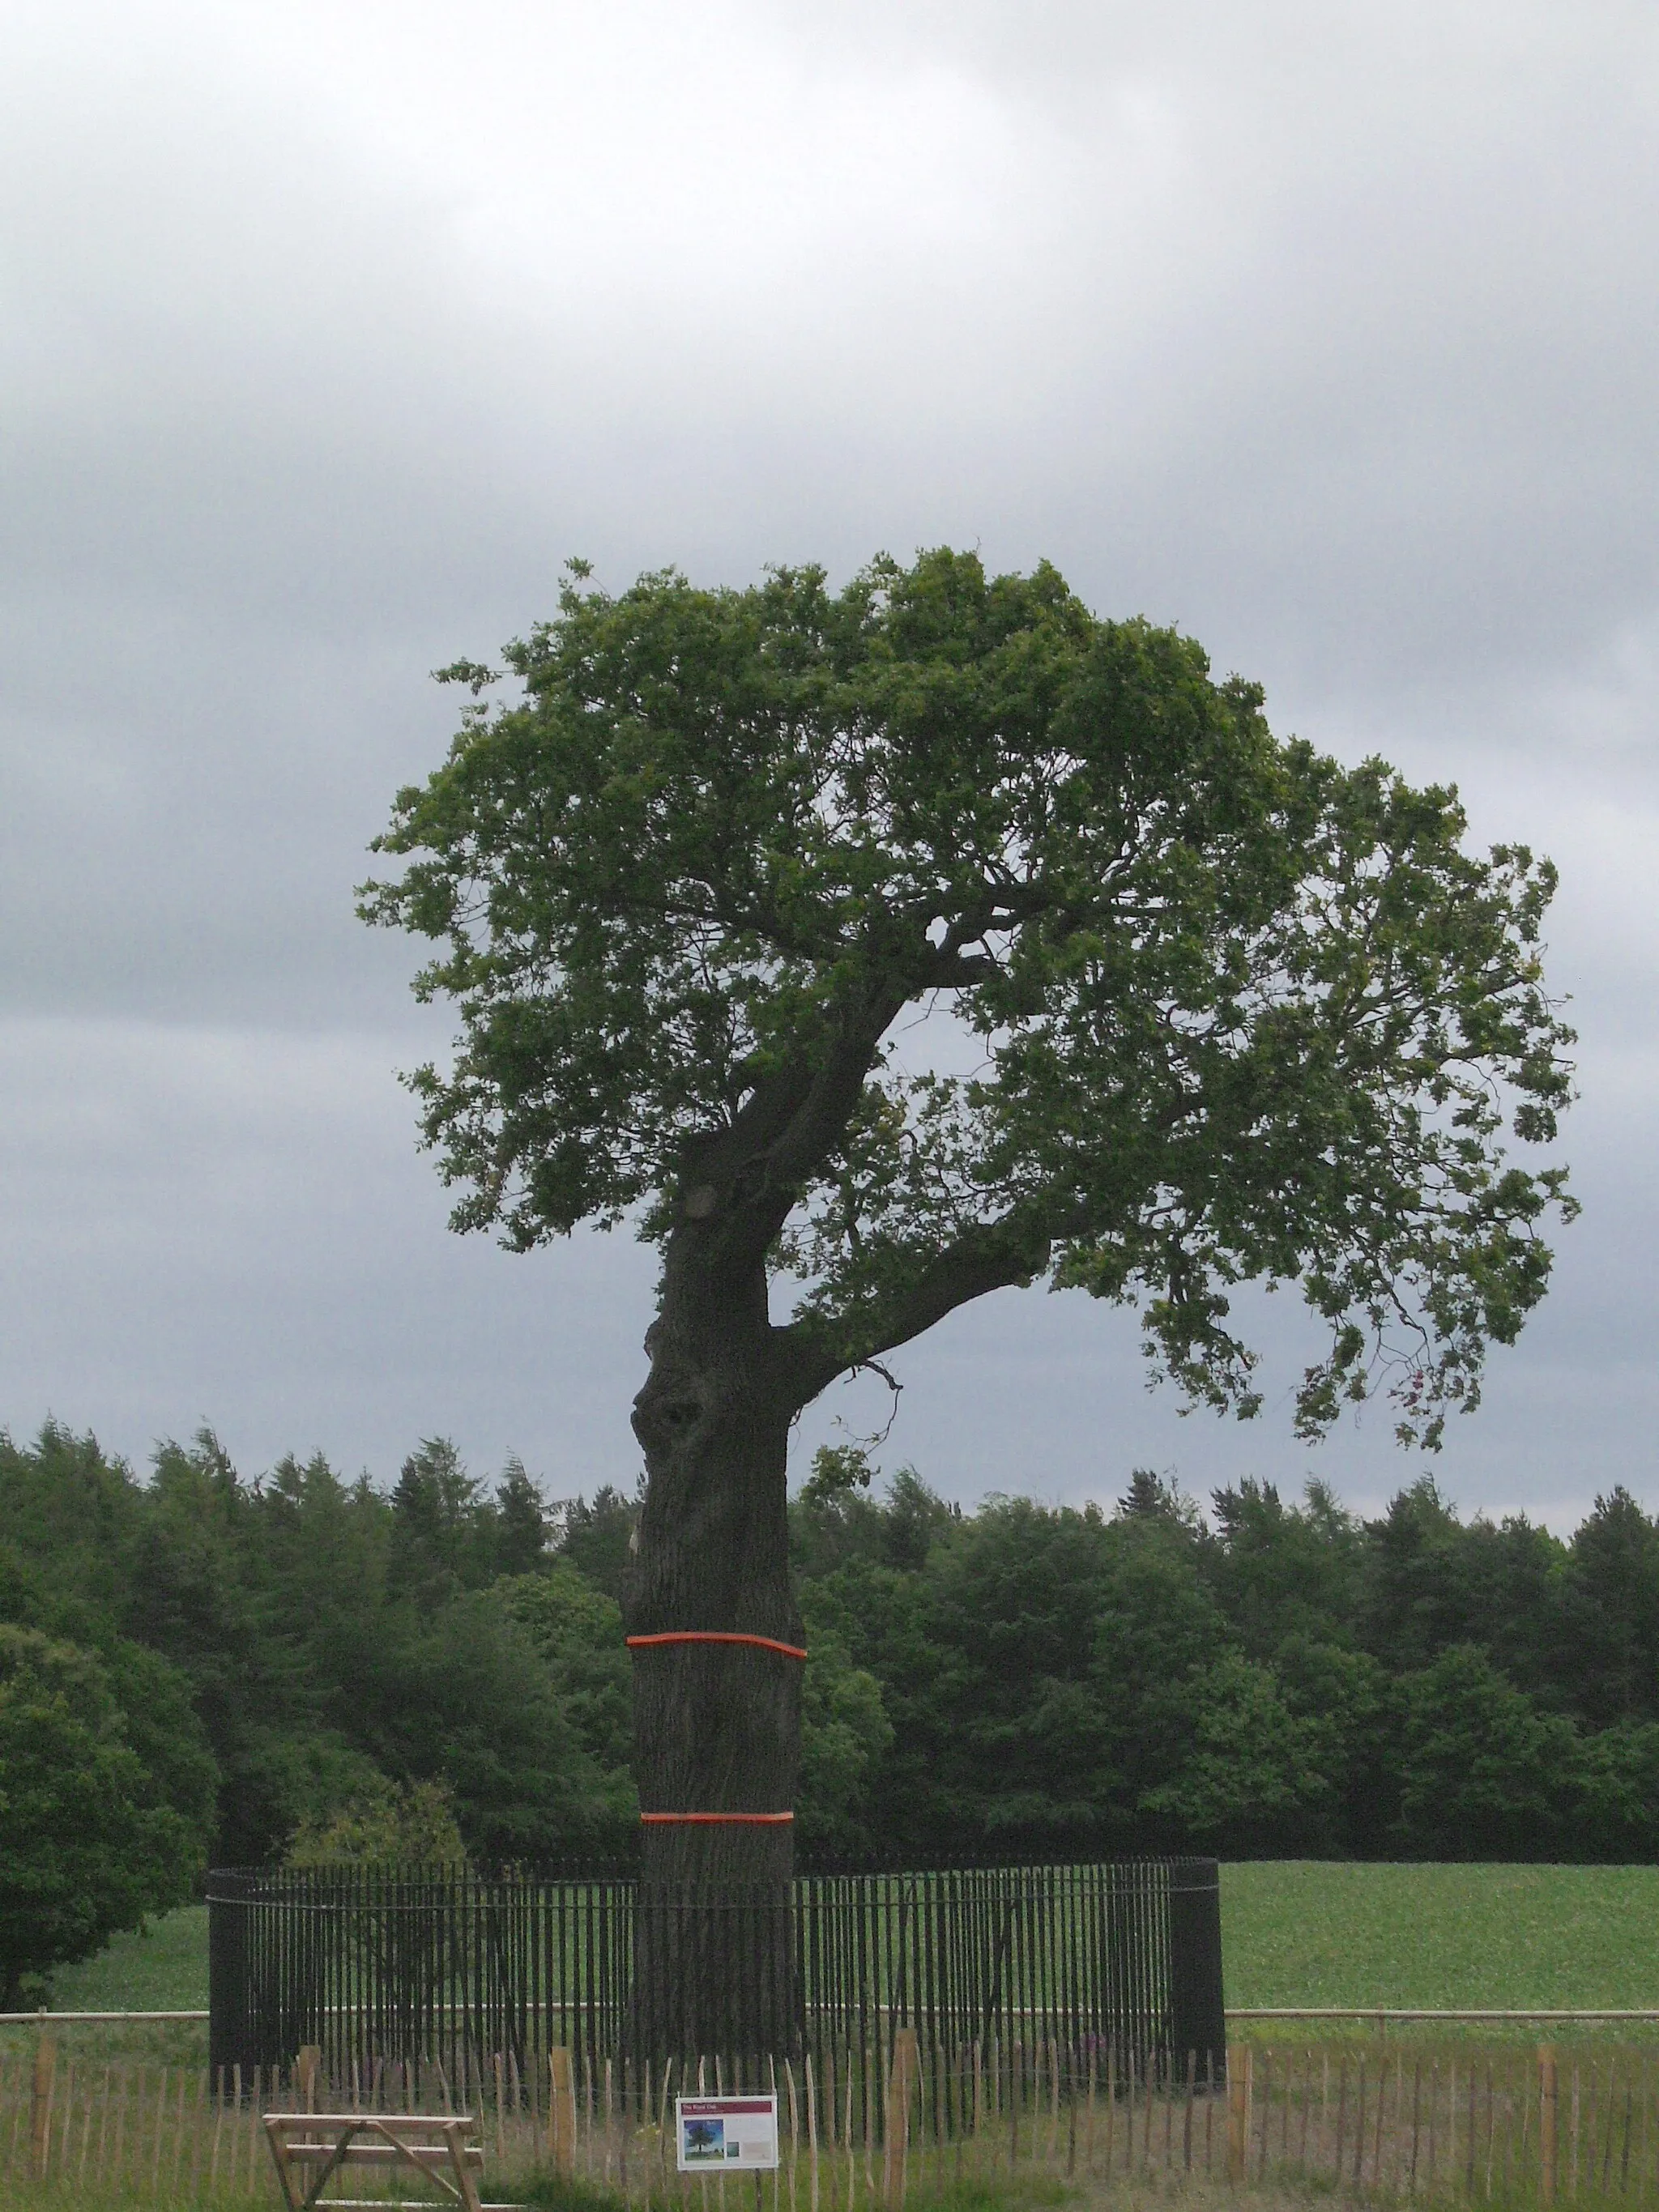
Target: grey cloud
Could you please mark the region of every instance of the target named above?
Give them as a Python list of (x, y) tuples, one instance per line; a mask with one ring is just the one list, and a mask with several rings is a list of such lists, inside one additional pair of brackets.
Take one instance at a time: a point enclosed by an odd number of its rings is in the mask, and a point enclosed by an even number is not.
[[(461, 652), (484, 655), (550, 609), (565, 555), (591, 554), (612, 585), (662, 562), (740, 581), (772, 559), (859, 560), (948, 538), (1007, 566), (1051, 555), (1097, 605), (1178, 620), (1267, 689), (1277, 726), (1462, 784), (1478, 837), (1527, 836), (1563, 863), (1552, 971), (1576, 995), (1587, 1094), (1568, 1141), (1592, 1206), (1564, 1246), (1560, 1288), (1448, 1452), (1455, 1489), (1566, 1510), (1602, 1463), (1635, 1480), (1650, 1459), (1648, 1129), (1656, 932), (1655, 244), (1659, 27), (1637, 7), (971, 4), (484, 5), (139, 3), (21, 10), (0, 133), (0, 944), (6, 1246), (0, 1420), (94, 1419), (129, 1450), (210, 1413), (254, 1461), (302, 1441), (386, 1468), (416, 1432), (453, 1428), (467, 1449), (631, 1473), (625, 1414), (649, 1292), (647, 1255), (592, 1239), (522, 1262), (454, 1238), (392, 1069), (444, 1046), (444, 1019), (407, 1006), (410, 951), (358, 927), (349, 897), (394, 789), (439, 757), (454, 715), (425, 671)], [(1201, 1469), (1286, 1467), (1286, 1431), (1220, 1431), (1141, 1395), (1130, 1332), (1074, 1301), (997, 1301), (917, 1350), (895, 1449), (969, 1492), (1030, 1458), (1033, 1405), (1045, 1409), (1038, 1486), (1112, 1488), (1136, 1457)], [(1375, 1488), (1398, 1471), (1374, 1420), (1329, 1455)]]

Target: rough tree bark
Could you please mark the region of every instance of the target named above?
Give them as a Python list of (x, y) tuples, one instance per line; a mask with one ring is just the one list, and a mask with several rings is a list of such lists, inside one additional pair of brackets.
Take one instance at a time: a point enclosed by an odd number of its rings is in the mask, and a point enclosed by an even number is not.
[[(627, 1625), (635, 1637), (691, 1630), (754, 1634), (799, 1647), (803, 1632), (790, 1587), (786, 1500), (786, 1446), (797, 1401), (768, 1311), (764, 1265), (725, 1268), (695, 1223), (670, 1241), (659, 1316), (647, 1339), (651, 1371), (633, 1412), (648, 1475)], [(798, 2036), (789, 1933), (793, 1830), (789, 1823), (646, 1823), (642, 1832), (640, 1933), (635, 1961), (635, 2034), (658, 2058), (717, 2051), (787, 2051)], [(793, 1813), (799, 1752), (801, 1662), (749, 1644), (692, 1644), (649, 1645), (634, 1650), (635, 1765), (642, 1812)]]

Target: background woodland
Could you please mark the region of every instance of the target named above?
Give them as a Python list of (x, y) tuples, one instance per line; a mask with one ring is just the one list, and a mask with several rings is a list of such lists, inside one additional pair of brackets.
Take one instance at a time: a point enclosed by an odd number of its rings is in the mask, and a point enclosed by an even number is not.
[[(1616, 1484), (1565, 1542), (1522, 1518), (1463, 1521), (1423, 1480), (1365, 1522), (1317, 1481), (1291, 1504), (1271, 1484), (1246, 1482), (1199, 1505), (1143, 1471), (1110, 1512), (998, 1496), (964, 1513), (907, 1468), (884, 1482), (855, 1446), (821, 1450), (790, 1513), (793, 1563), (810, 1647), (798, 1836), (802, 1863), (1085, 1856), (1186, 1850), (1234, 1856), (1640, 1862), (1659, 1856), (1659, 1524)], [(207, 1864), (414, 1850), (489, 1861), (615, 1858), (635, 1835), (623, 1610), (636, 1500), (617, 1489), (552, 1504), (516, 1462), (490, 1484), (471, 1477), (447, 1442), (423, 1443), (389, 1491), (290, 1457), (257, 1480), (241, 1477), (210, 1434), (162, 1447), (144, 1476), (56, 1425), (27, 1448), (0, 1436), (0, 1790), (9, 1849), (0, 1885), (0, 1972), (15, 1998), (43, 1971), (193, 1892)]]

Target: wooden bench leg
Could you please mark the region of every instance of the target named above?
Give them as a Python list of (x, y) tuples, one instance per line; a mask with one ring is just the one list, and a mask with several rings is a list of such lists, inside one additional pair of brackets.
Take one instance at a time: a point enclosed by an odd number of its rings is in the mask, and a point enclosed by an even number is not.
[(448, 2125), (443, 2130), (448, 2148), (458, 2191), (465, 2212), (481, 2212), (480, 2198), (473, 2175), (465, 2159), (462, 2131), (458, 2125)]
[(312, 2212), (318, 2204), (324, 2187), (345, 2160), (351, 2143), (361, 2130), (353, 2127), (344, 2132), (306, 2195), (301, 2212)]
[(299, 2212), (291, 2184), (291, 2170), (285, 2143), (279, 2127), (273, 2126), (268, 2117), (263, 2122), (287, 2208), (287, 2212)]

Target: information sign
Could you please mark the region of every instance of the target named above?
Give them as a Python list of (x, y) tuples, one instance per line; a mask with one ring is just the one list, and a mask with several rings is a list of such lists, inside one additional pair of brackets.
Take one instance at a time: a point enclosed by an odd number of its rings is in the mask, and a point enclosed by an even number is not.
[(678, 2171), (739, 2170), (772, 2170), (779, 2166), (777, 2099), (774, 2095), (680, 2097), (676, 2100), (678, 2165)]

